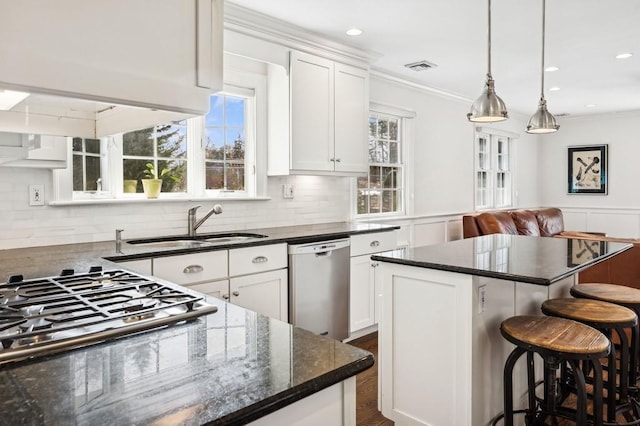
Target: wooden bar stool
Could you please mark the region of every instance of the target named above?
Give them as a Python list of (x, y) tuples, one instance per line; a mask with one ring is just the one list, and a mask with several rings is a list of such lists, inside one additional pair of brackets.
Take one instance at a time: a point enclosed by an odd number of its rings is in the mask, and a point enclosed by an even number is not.
[[(607, 356), (610, 349), (610, 343), (606, 336), (594, 328), (572, 320), (562, 318), (545, 316), (514, 316), (503, 321), (500, 328), (502, 336), (516, 346), (507, 359), (504, 370), (504, 423), (508, 426), (513, 426), (513, 369), (516, 362), (523, 354), (527, 353), (528, 409), (524, 410), (526, 424), (544, 423), (545, 419), (550, 416), (566, 418), (575, 421), (577, 425), (586, 425), (588, 417), (594, 425), (603, 425), (602, 410), (603, 403), (602, 386), (602, 367), (599, 360)], [(573, 410), (559, 406), (563, 402), (558, 399), (557, 384), (557, 372), (562, 363), (568, 363), (573, 378), (576, 384), (577, 408)], [(534, 355), (536, 352), (544, 361), (544, 395), (540, 401), (536, 398), (535, 389)], [(587, 414), (587, 394), (585, 377), (582, 370), (583, 366), (593, 370), (593, 406), (592, 417)]]
[[(638, 327), (638, 317), (634, 311), (626, 307), (603, 301), (588, 299), (559, 298), (546, 300), (542, 305), (542, 312), (547, 315), (574, 320), (595, 328), (606, 336), (611, 343), (611, 349), (608, 356), (606, 385), (607, 391), (607, 422), (616, 423), (616, 414), (623, 411), (628, 413), (635, 408), (629, 403), (630, 365), (630, 356), (634, 354), (625, 331)], [(614, 332), (619, 342), (618, 349), (620, 357), (620, 366), (616, 369), (616, 351), (613, 338)]]
[[(577, 298), (584, 298), (608, 302), (627, 307), (633, 310), (640, 318), (640, 289), (637, 289), (621, 285), (601, 283), (582, 283), (573, 286), (570, 290), (570, 294)], [(638, 375), (638, 361), (640, 356), (639, 327), (633, 327), (631, 337), (631, 343), (632, 353), (636, 355), (631, 357), (630, 372), (630, 386), (637, 392), (636, 382)]]

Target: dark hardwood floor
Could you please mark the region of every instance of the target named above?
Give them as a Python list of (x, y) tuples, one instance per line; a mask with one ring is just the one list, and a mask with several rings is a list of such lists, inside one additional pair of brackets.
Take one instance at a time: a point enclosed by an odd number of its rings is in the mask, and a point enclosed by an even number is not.
[(356, 376), (356, 407), (357, 405), (356, 417), (358, 426), (385, 426), (394, 425), (394, 422), (382, 416), (377, 407), (377, 391), (378, 387), (377, 366), (378, 342), (378, 334), (376, 332), (349, 342), (350, 344), (368, 351), (372, 353), (376, 359), (376, 363), (370, 368), (364, 371)]

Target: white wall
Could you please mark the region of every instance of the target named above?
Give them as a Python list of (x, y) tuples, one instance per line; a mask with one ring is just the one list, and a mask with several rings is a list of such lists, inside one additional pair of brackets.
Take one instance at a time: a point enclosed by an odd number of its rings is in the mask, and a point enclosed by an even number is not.
[[(541, 194), (541, 205), (556, 206), (562, 208), (565, 216), (565, 229), (600, 231), (612, 236), (640, 238), (640, 193), (638, 189), (638, 160), (640, 156), (640, 112), (631, 112), (604, 114), (560, 119), (561, 128), (557, 133), (541, 137), (539, 156), (548, 160), (540, 165), (539, 184), (544, 190)], [(567, 194), (568, 153), (566, 148), (571, 146), (608, 144), (608, 195), (580, 194)]]
[[(412, 110), (416, 113), (414, 128), (415, 145), (413, 155), (414, 193), (414, 208), (413, 215), (418, 216), (469, 212), (474, 210), (474, 127), (466, 118), (472, 101), (437, 94), (425, 88), (413, 87), (387, 79), (373, 77), (371, 81), (371, 101)], [(524, 132), (527, 118), (512, 113), (510, 119), (502, 123), (494, 123), (484, 127), (511, 132), (519, 135), (515, 142), (515, 161), (517, 171), (514, 184), (518, 195), (515, 201), (516, 206), (529, 207), (537, 206), (539, 201), (537, 173), (538, 169), (538, 155), (537, 138)]]
[[(116, 228), (124, 228), (123, 239), (166, 234), (184, 234), (187, 230), (187, 208), (202, 203), (201, 215), (215, 202), (158, 202), (70, 206), (28, 206), (28, 184), (45, 184), (45, 198), (48, 202), (52, 186), (51, 171), (40, 169), (0, 168), (0, 243), (0, 249), (110, 240), (114, 238)], [(349, 200), (350, 180), (345, 178), (299, 176), (268, 178), (268, 194), (273, 198), (268, 201), (218, 201), (223, 207), (223, 213), (212, 217), (200, 228), (199, 232), (210, 232), (343, 221), (349, 219)], [(294, 199), (282, 198), (282, 185), (285, 181), (294, 185)]]

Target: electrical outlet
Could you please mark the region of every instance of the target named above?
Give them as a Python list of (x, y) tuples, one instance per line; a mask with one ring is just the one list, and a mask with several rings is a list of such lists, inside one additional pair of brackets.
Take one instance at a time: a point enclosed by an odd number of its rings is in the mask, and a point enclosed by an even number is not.
[(44, 185), (40, 184), (33, 184), (29, 186), (29, 205), (33, 206), (37, 206), (44, 205)]
[(293, 197), (293, 185), (291, 184), (283, 184), (283, 198), (288, 199), (292, 199)]
[(483, 286), (478, 287), (478, 313), (482, 313), (486, 311), (486, 294), (487, 286), (485, 285), (481, 285)]

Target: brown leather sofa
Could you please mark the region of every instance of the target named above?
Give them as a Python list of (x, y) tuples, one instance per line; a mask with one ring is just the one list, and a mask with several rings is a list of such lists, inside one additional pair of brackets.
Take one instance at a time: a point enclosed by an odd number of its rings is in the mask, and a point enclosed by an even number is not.
[(523, 209), (507, 211), (493, 211), (467, 215), (463, 215), (463, 234), (464, 238), (498, 233), (507, 234), (551, 237), (556, 236), (584, 238), (605, 234), (599, 233), (587, 233), (571, 231), (565, 231), (562, 211), (556, 207), (530, 210)]
[(620, 284), (640, 289), (640, 239), (615, 238), (609, 237), (604, 233), (590, 232), (565, 231), (562, 211), (557, 208), (543, 208), (543, 209), (500, 211), (493, 211), (463, 215), (463, 236), (466, 238), (497, 233), (549, 237), (574, 238), (591, 240), (634, 243), (634, 247), (610, 259), (598, 263), (579, 273), (579, 283), (595, 282)]

